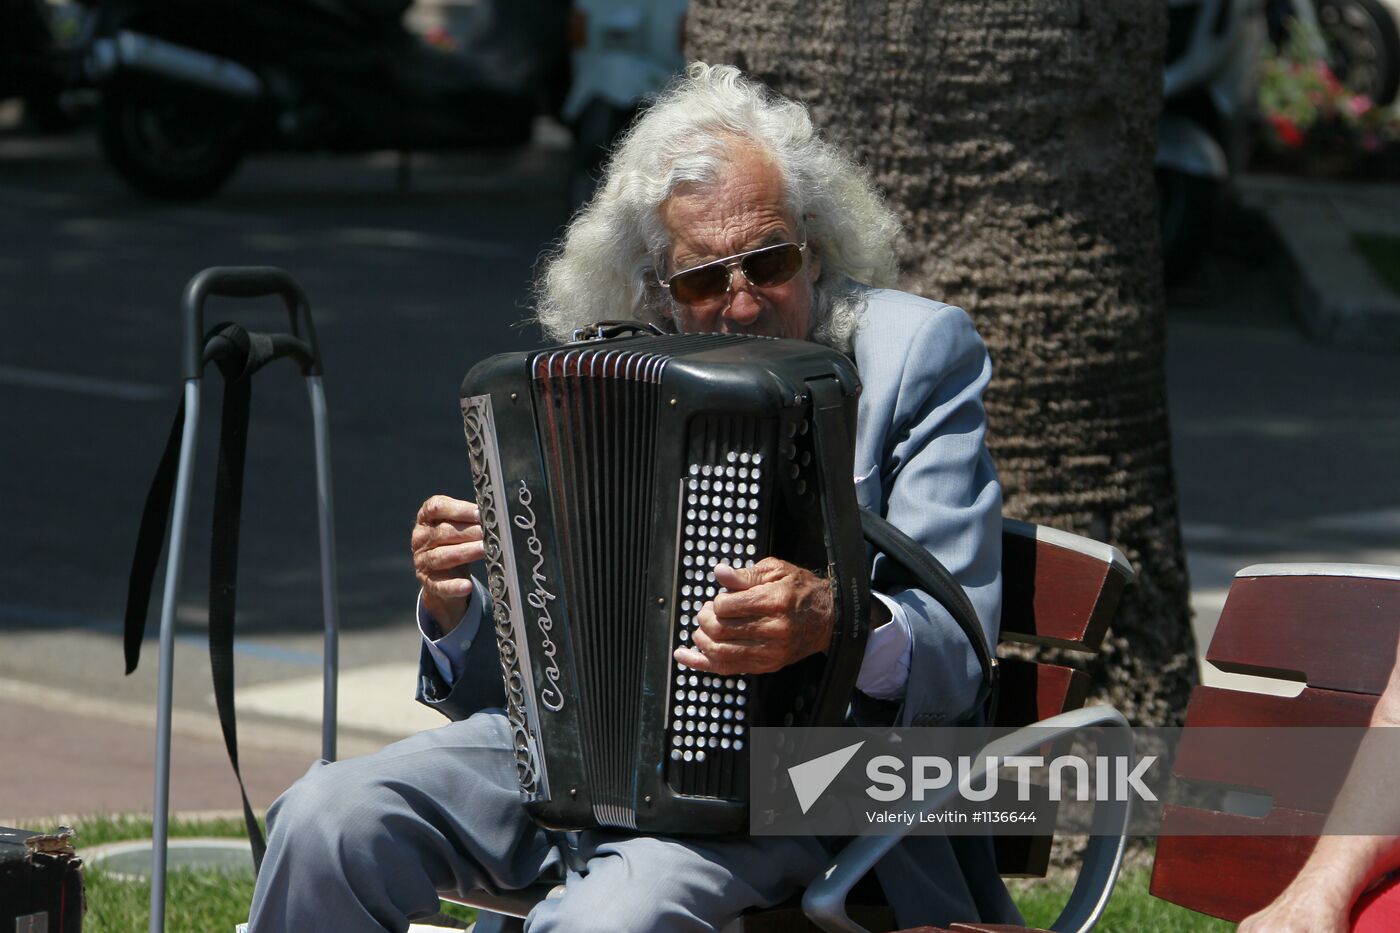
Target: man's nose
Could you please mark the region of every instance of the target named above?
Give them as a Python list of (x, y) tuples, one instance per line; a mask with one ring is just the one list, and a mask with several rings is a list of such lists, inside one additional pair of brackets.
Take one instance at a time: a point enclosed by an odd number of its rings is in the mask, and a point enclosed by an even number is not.
[(751, 325), (757, 320), (762, 310), (762, 306), (751, 285), (740, 271), (736, 269), (731, 280), (730, 300), (724, 312), (725, 318), (742, 327)]

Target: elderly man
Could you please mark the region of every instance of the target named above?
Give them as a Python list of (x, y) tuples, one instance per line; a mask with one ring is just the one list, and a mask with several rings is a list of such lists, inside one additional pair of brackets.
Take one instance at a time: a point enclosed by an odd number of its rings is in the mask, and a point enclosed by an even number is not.
[[(896, 223), (864, 172), (817, 136), (803, 106), (769, 94), (731, 68), (696, 64), (636, 124), (614, 154), (597, 198), (575, 218), (540, 279), (536, 317), (548, 335), (559, 340), (592, 321), (629, 316), (681, 332), (729, 332), (818, 340), (854, 355), (863, 381), (856, 443), (857, 497), (935, 553), (965, 586), (994, 645), (1000, 604), (1000, 490), (984, 442), (985, 422), (980, 396), (991, 374), (985, 348), (962, 310), (877, 286), (893, 278)], [(363, 758), (313, 767), (269, 813), (270, 845), (253, 905), (253, 932), (403, 930), (410, 918), (435, 912), (438, 891), (520, 888), (561, 867), (556, 841), (532, 822), (520, 802), (493, 638), (480, 626), (486, 594), (464, 571), (485, 553), (477, 508), (471, 502), (435, 495), (420, 509), (412, 537), (423, 644), (419, 698), (454, 721)], [(783, 901), (822, 870), (831, 853), (820, 839), (799, 837), (665, 838), (594, 831), (579, 833), (563, 896), (542, 902), (526, 922), (529, 931), (712, 931), (746, 909)], [(895, 584), (881, 557), (873, 567), (872, 631), (850, 708), (853, 722), (905, 725), (951, 724), (973, 719), (980, 666), (964, 634), (931, 596)], [(692, 648), (678, 649), (677, 660), (696, 669), (724, 673), (773, 671), (827, 647), (835, 617), (828, 586), (806, 569), (769, 557), (750, 569), (716, 568), (724, 592), (702, 610)], [(987, 839), (919, 837), (900, 845), (877, 869), (902, 925), (960, 920), (1015, 921), (1017, 915), (997, 875)]]

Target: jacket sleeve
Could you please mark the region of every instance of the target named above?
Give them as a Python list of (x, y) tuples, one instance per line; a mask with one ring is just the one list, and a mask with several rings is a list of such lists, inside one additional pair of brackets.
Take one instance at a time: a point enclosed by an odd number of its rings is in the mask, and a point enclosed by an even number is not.
[[(1001, 597), (1001, 489), (985, 443), (986, 421), (981, 396), (991, 376), (991, 363), (983, 343), (966, 313), (955, 307), (941, 306), (926, 316), (904, 348), (875, 348), (891, 361), (904, 361), (891, 391), (883, 396), (887, 425), (881, 439), (879, 508), (887, 519), (935, 555), (961, 583), (974, 606), (990, 647), (997, 643)], [(897, 722), (901, 725), (951, 724), (969, 715), (983, 674), (970, 641), (945, 609), (926, 593), (898, 584), (883, 554), (875, 559), (871, 585), (904, 607), (912, 635), (909, 677)]]
[(504, 692), (495, 632), (494, 603), (481, 580), (474, 577), (473, 599), (482, 598), (482, 619), (476, 635), (467, 650), (456, 681), (450, 684), (444, 680), (425, 643), (421, 647), (416, 697), (418, 701), (441, 713), (452, 721), (459, 721), (482, 709), (502, 707), (504, 703)]

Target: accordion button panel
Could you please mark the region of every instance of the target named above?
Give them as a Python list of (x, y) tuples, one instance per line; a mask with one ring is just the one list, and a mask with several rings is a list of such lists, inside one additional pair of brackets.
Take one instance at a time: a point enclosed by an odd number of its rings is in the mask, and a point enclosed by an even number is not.
[[(688, 464), (681, 485), (679, 560), (680, 569), (675, 646), (691, 643), (700, 610), (721, 592), (712, 568), (720, 562), (739, 567), (752, 566), (757, 553), (762, 453), (749, 447), (733, 446), (716, 451), (713, 461), (696, 460)], [(721, 796), (744, 792), (739, 788), (716, 784), (715, 777), (721, 773), (731, 778), (738, 773), (733, 758), (744, 746), (738, 739), (748, 685), (745, 679), (695, 673), (678, 663), (673, 678), (669, 760), (675, 765), (668, 776), (673, 789), (685, 794), (710, 797), (717, 788)], [(705, 772), (690, 769), (706, 763)]]

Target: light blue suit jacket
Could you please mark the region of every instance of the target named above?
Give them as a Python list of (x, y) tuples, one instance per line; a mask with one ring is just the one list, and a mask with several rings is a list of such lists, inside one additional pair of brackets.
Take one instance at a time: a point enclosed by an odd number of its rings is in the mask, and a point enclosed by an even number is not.
[[(977, 611), (989, 645), (996, 645), (1000, 608), (1001, 491), (985, 442), (986, 422), (980, 396), (991, 378), (991, 360), (969, 317), (961, 309), (893, 290), (870, 288), (862, 320), (854, 339), (854, 355), (864, 388), (859, 400), (855, 457), (858, 501), (887, 519), (938, 557), (964, 587)], [(927, 594), (895, 584), (883, 555), (873, 565), (872, 586), (903, 605), (912, 635), (909, 676), (903, 703), (876, 701), (857, 693), (852, 698), (853, 717), (861, 723), (912, 726), (948, 724), (976, 718), (980, 711), (972, 709), (982, 672), (968, 639), (946, 611)], [(989, 838), (912, 837), (885, 858), (876, 871), (903, 925), (956, 920), (1017, 921), (1018, 917), (996, 872)], [(484, 628), (468, 651), (463, 671), (452, 686), (443, 682), (425, 646), (420, 667), (419, 699), (455, 720), (504, 702), (495, 641)]]

